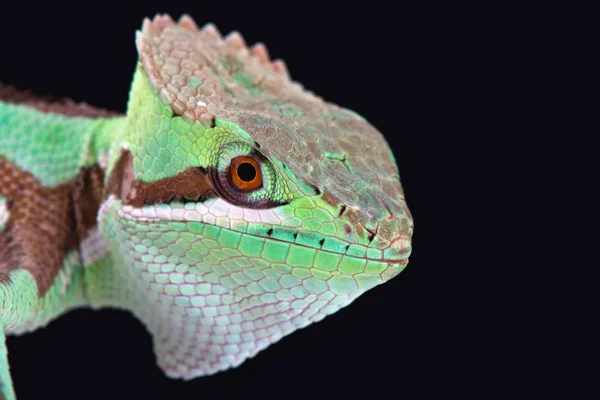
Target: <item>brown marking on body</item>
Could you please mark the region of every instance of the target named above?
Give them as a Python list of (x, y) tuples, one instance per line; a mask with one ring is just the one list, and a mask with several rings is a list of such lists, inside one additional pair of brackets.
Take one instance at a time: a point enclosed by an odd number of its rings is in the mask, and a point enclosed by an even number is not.
[(133, 161), (131, 152), (127, 150), (123, 150), (120, 156), (117, 160), (110, 174), (106, 185), (104, 189), (103, 198), (107, 198), (111, 194), (113, 194), (122, 200), (131, 190), (131, 184), (134, 180)]
[(97, 214), (103, 199), (104, 177), (104, 171), (97, 165), (87, 168), (83, 168), (75, 181), (75, 186), (73, 192), (73, 202), (77, 231), (77, 235), (80, 242), (87, 237), (89, 231), (97, 225)]
[(68, 98), (61, 98), (51, 95), (43, 95), (37, 94), (32, 91), (19, 89), (13, 86), (7, 85), (0, 82), (0, 101), (15, 104), (21, 104), (38, 110), (45, 113), (50, 113), (64, 115), (70, 117), (85, 117), (89, 118), (112, 117), (121, 115), (115, 112), (90, 106), (85, 103), (77, 103)]
[(30, 272), (36, 281), (40, 297), (44, 295), (51, 286), (56, 276), (62, 267), (64, 258), (70, 251), (79, 249), (79, 244), (87, 235), (89, 230), (96, 225), (95, 217), (100, 203), (102, 188), (102, 173), (99, 167), (82, 168), (79, 176), (68, 182), (52, 187), (45, 187), (29, 172), (21, 169), (3, 157), (0, 157), (0, 195), (9, 199), (10, 215), (5, 228), (0, 234), (0, 282), (8, 282), (11, 271), (21, 268)]
[(179, 173), (175, 177), (166, 178), (150, 183), (136, 181), (132, 193), (136, 195), (130, 198), (128, 204), (137, 207), (144, 205), (149, 205), (159, 203), (182, 202), (202, 202), (208, 198), (216, 196), (210, 183), (204, 172), (198, 168), (189, 168), (184, 171)]
[(125, 205), (130, 205), (134, 207), (141, 207), (145, 205), (166, 204), (173, 202), (201, 202), (216, 195), (210, 182), (209, 173), (201, 168), (197, 167), (188, 168), (174, 176), (151, 182), (144, 182), (135, 179), (133, 169), (133, 159), (131, 153), (127, 150), (123, 150), (111, 173), (105, 190), (104, 197), (114, 193)]

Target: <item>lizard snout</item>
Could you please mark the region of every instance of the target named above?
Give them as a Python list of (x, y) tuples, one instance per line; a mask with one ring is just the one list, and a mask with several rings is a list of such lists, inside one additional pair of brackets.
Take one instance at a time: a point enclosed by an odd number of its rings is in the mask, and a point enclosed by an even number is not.
[(411, 238), (406, 235), (402, 235), (390, 243), (389, 247), (384, 250), (383, 254), (385, 259), (391, 262), (398, 260), (402, 260), (406, 259), (410, 256), (411, 250)]
[(405, 268), (408, 263), (412, 247), (410, 238), (402, 236), (393, 241), (388, 248), (384, 250), (384, 257), (388, 262), (388, 267), (382, 272), (381, 277), (384, 281), (389, 280), (396, 276)]

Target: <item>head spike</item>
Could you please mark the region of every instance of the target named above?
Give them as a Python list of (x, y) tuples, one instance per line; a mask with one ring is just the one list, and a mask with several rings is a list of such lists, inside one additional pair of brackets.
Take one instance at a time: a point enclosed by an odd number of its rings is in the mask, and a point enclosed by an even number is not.
[(143, 34), (141, 30), (136, 30), (135, 33), (135, 40), (136, 46), (140, 45), (143, 39)]
[(270, 62), (270, 57), (268, 51), (266, 47), (263, 43), (256, 43), (250, 50), (251, 54), (256, 58), (262, 63), (266, 63)]
[(222, 40), (222, 36), (218, 29), (217, 28), (213, 23), (206, 23), (208, 24), (204, 25), (200, 32), (205, 36), (210, 38), (214, 40)]
[(150, 19), (148, 18), (144, 18), (142, 25), (142, 32), (147, 34), (152, 35), (156, 34), (157, 32), (154, 28), (154, 27)]
[(225, 42), (231, 47), (236, 50), (246, 48), (246, 45), (245, 41), (242, 36), (238, 31), (233, 31), (225, 37)]
[(190, 31), (195, 32), (199, 30), (198, 26), (197, 25), (191, 16), (187, 14), (183, 14), (180, 18), (178, 22), (179, 26), (189, 30)]
[(160, 32), (161, 31), (168, 27), (173, 26), (175, 23), (171, 17), (167, 14), (157, 14), (154, 18), (152, 22), (153, 25), (156, 31)]
[(287, 67), (284, 61), (280, 59), (278, 59), (272, 62), (272, 70), (277, 73), (289, 79), (290, 77)]

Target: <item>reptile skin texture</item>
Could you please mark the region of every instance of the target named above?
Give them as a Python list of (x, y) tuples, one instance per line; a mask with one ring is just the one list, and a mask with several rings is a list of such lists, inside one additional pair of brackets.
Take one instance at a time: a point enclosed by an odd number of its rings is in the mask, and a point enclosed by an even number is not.
[(262, 43), (249, 48), (237, 32), (223, 38), (212, 24), (199, 29), (188, 15), (175, 22), (169, 16), (160, 15), (145, 21), (135, 37), (139, 58), (134, 72), (126, 116), (68, 100), (45, 97), (0, 84), (0, 399), (15, 399), (4, 338), (43, 327), (58, 316), (77, 307), (126, 309), (143, 322), (152, 336), (157, 363), (169, 378), (193, 379), (235, 367), (283, 337), (352, 303), (359, 295), (397, 276), (408, 263), (414, 224), (404, 196), (396, 161), (383, 135), (360, 114), (327, 102), (292, 80), (283, 61), (271, 61)]

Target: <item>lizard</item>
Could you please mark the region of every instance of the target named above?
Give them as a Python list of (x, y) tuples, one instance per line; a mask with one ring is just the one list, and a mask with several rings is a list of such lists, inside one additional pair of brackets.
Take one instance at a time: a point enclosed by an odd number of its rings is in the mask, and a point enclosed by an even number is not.
[(398, 275), (406, 266), (411, 253), (414, 224), (404, 194), (396, 159), (385, 137), (360, 114), (322, 99), (292, 79), (283, 60), (272, 61), (264, 44), (247, 45), (237, 30), (224, 37), (212, 22), (201, 28), (185, 13), (177, 22), (166, 14), (145, 19), (134, 37), (138, 55), (124, 115), (68, 100), (41, 96), (0, 83), (0, 399), (15, 400), (4, 335), (16, 335), (42, 328), (66, 312), (80, 307), (125, 309), (142, 321), (151, 335), (157, 364), (169, 378), (191, 379), (235, 367), (292, 332), (320, 320), (353, 302), (358, 296)]

